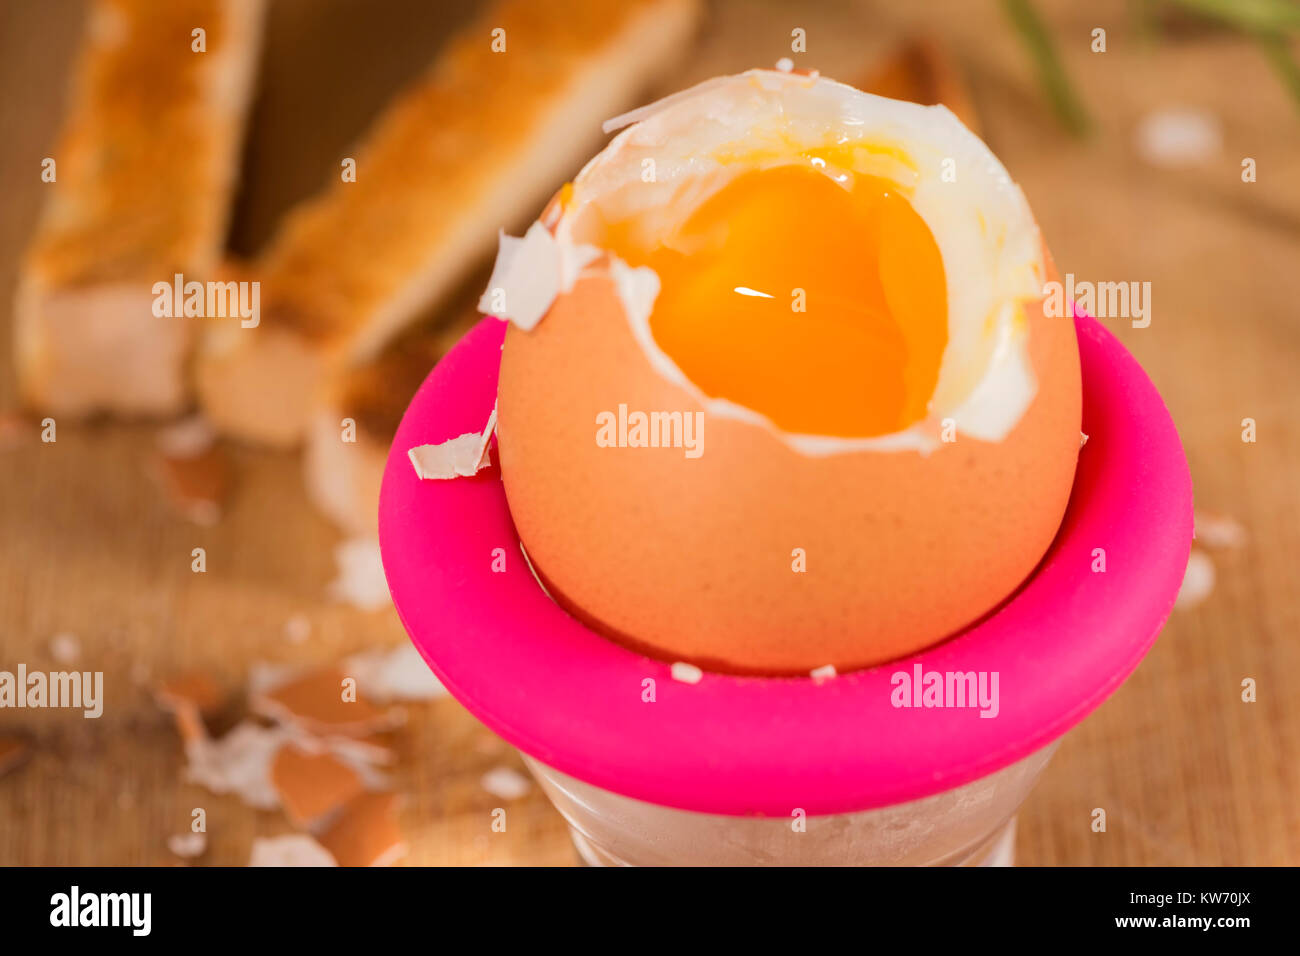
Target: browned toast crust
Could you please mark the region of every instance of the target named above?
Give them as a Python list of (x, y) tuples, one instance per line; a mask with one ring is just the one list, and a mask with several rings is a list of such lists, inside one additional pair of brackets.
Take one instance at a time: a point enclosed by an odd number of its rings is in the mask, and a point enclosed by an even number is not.
[[(88, 7), (86, 32), (74, 70), (62, 130), (51, 152), (56, 176), (47, 186), (46, 205), (22, 266), (15, 320), (16, 356), (21, 391), (29, 404), (61, 411), (169, 412), (183, 405), (191, 325), (182, 318), (155, 317), (150, 310), (153, 284), (178, 274), (203, 282), (216, 265), (223, 245), (261, 31), (262, 0), (94, 0)], [(91, 345), (111, 356), (122, 369), (92, 367)], [(194, 30), (203, 29), (205, 52), (196, 52)]]
[(301, 404), (275, 399), (277, 386), (256, 354), (270, 342), (280, 354), (297, 349), (304, 354), (290, 363), (298, 370), (316, 369), (323, 379), (334, 369), (369, 360), (432, 304), (443, 300), (495, 246), (499, 228), (520, 226), (600, 142), (600, 121), (633, 103), (650, 79), (676, 58), (694, 24), (698, 0), (575, 0), (558, 10), (536, 0), (501, 0), (450, 41), (431, 70), (384, 111), (356, 153), (356, 181), (337, 181), (291, 212), (254, 267), (261, 284), (261, 324), (257, 329), (221, 329), (209, 336), (199, 363), (198, 392), (210, 419), (229, 435), (288, 446), (300, 440), (308, 423)]

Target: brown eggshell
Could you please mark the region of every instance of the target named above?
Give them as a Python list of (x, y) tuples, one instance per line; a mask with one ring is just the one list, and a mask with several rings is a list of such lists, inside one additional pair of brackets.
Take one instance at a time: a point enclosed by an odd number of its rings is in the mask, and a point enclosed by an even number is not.
[[(689, 392), (658, 375), (633, 337), (611, 279), (583, 278), (530, 333), (510, 327), (502, 354), (498, 414), (499, 457), (511, 513), (531, 561), (560, 604), (603, 634), (662, 660), (692, 662), (708, 670), (771, 675), (802, 674), (831, 663), (840, 673), (907, 655), (945, 638), (991, 610), (1014, 591), (1040, 560), (1059, 527), (1071, 488), (1080, 442), (1081, 397), (1078, 351), (1072, 320), (1045, 316), (1038, 305), (1029, 306), (1029, 353), (1039, 386), (1032, 404), (1005, 440), (993, 444), (963, 436), (930, 452), (855, 452), (816, 457), (801, 455), (763, 426), (705, 414), (701, 457), (688, 459), (681, 448), (599, 447), (596, 416), (626, 403), (630, 411), (703, 411)], [(806, 571), (796, 571), (796, 548), (806, 554)]]

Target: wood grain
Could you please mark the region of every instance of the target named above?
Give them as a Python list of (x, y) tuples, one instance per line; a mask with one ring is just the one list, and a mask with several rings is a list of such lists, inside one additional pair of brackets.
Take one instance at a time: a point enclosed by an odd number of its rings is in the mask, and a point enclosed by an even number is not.
[[(1019, 861), (1028, 864), (1300, 864), (1300, 641), (1300, 610), (1294, 578), (1300, 562), (1299, 318), (1290, 286), (1300, 244), (1300, 118), (1255, 48), (1240, 39), (1201, 34), (1163, 41), (1140, 38), (1121, 3), (1042, 4), (1099, 129), (1087, 144), (1072, 142), (1056, 126), (1014, 39), (991, 4), (715, 3), (689, 67), (671, 86), (789, 55), (790, 29), (805, 28), (809, 52), (795, 58), (832, 75), (855, 75), (894, 38), (913, 31), (937, 36), (959, 53), (969, 74), (987, 138), (1025, 189), (1061, 268), (1085, 279), (1151, 281), (1154, 319), (1147, 330), (1109, 323), (1153, 376), (1179, 425), (1191, 462), (1199, 507), (1234, 516), (1249, 532), (1242, 549), (1213, 552), (1219, 582), (1204, 605), (1174, 614), (1153, 652), (1118, 693), (1069, 735), (1020, 815)], [(369, 614), (331, 603), (325, 597), (337, 535), (305, 502), (295, 456), (235, 449), (236, 491), (220, 524), (198, 528), (171, 515), (143, 474), (154, 429), (143, 424), (60, 426), (56, 444), (28, 443), (0, 454), (0, 668), (52, 666), (49, 638), (66, 631), (82, 641), (82, 667), (105, 671), (107, 703), (97, 722), (55, 711), (0, 711), (0, 733), (18, 729), (34, 740), (34, 758), (0, 782), (0, 864), (141, 864), (167, 861), (166, 838), (187, 828), (191, 807), (208, 809), (210, 848), (203, 862), (243, 864), (254, 836), (287, 831), (285, 820), (180, 782), (180, 741), (149, 695), (156, 680), (184, 671), (204, 670), (234, 690), (254, 660), (328, 662), (361, 648), (405, 639), (392, 611)], [(471, 5), (277, 0), (232, 246), (254, 252), (289, 203), (316, 188), (386, 95), (418, 69)], [(450, 699), (412, 708), (396, 777), (413, 864), (569, 864), (576, 861), (561, 820), (537, 790), (510, 805), (507, 832), (492, 833), (490, 811), (502, 803), (478, 785), (483, 772), (519, 758)], [(41, 202), (40, 161), (52, 142), (81, 8), (74, 0), (4, 4), (0, 12), (0, 178), (7, 190), (0, 236), (0, 302), (7, 317), (17, 259)], [(1223, 151), (1210, 165), (1178, 172), (1153, 169), (1136, 158), (1132, 135), (1143, 113), (1175, 105), (1207, 110), (1223, 123)], [(14, 399), (7, 335), (0, 337), (0, 409)], [(312, 620), (312, 636), (300, 646), (284, 640), (284, 624), (297, 613)], [(1108, 28), (1108, 53), (1088, 52), (1094, 26)], [(1240, 161), (1257, 159), (1259, 182), (1241, 183)], [(1240, 441), (1241, 418), (1258, 420), (1258, 442)], [(207, 573), (190, 572), (190, 550), (207, 549)], [(1241, 702), (1241, 680), (1258, 681), (1258, 703)], [(1106, 808), (1108, 831), (1092, 833), (1091, 812)]]

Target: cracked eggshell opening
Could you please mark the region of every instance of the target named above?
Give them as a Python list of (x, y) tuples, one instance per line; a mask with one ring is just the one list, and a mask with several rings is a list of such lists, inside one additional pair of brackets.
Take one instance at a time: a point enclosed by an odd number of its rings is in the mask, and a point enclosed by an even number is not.
[[(952, 418), (964, 436), (1000, 442), (1018, 422), (1037, 393), (1037, 381), (1028, 358), (1026, 306), (1042, 297), (1047, 265), (1041, 237), (1024, 195), (992, 152), (945, 107), (920, 105), (874, 96), (825, 78), (757, 69), (737, 76), (715, 78), (610, 122), (607, 127), (632, 123), (582, 170), (552, 216), (555, 246), (586, 252), (585, 265), (598, 261), (592, 251), (601, 219), (640, 218), (650, 230), (665, 231), (737, 175), (751, 168), (799, 162), (800, 150), (832, 147), (852, 159), (853, 171), (893, 180), (931, 230), (944, 262), (949, 310), (949, 338), (927, 419), (899, 432), (864, 439), (784, 433), (758, 412), (702, 394), (654, 340), (648, 321), (659, 285), (648, 268), (631, 269), (611, 255), (604, 259), (634, 333), (656, 371), (672, 382), (692, 390), (710, 413), (764, 425), (802, 453), (813, 455), (862, 450), (933, 450), (944, 418)], [(540, 268), (534, 281), (550, 288), (556, 265)], [(644, 182), (639, 174), (645, 161), (654, 161), (654, 182)]]

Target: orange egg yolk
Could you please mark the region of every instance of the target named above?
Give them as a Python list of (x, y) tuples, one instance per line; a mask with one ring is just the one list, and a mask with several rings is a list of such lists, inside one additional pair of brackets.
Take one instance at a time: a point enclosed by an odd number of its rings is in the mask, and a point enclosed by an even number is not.
[(876, 436), (902, 430), (925, 416), (947, 340), (947, 299), (942, 258), (930, 230), (893, 183), (871, 176), (852, 176), (847, 188), (813, 165), (787, 165), (742, 173), (701, 203), (686, 220), (648, 246), (629, 223), (610, 223), (603, 244), (630, 264), (650, 266), (662, 284), (649, 321), (655, 342), (705, 395), (725, 399), (762, 414), (787, 432), (848, 437)]

